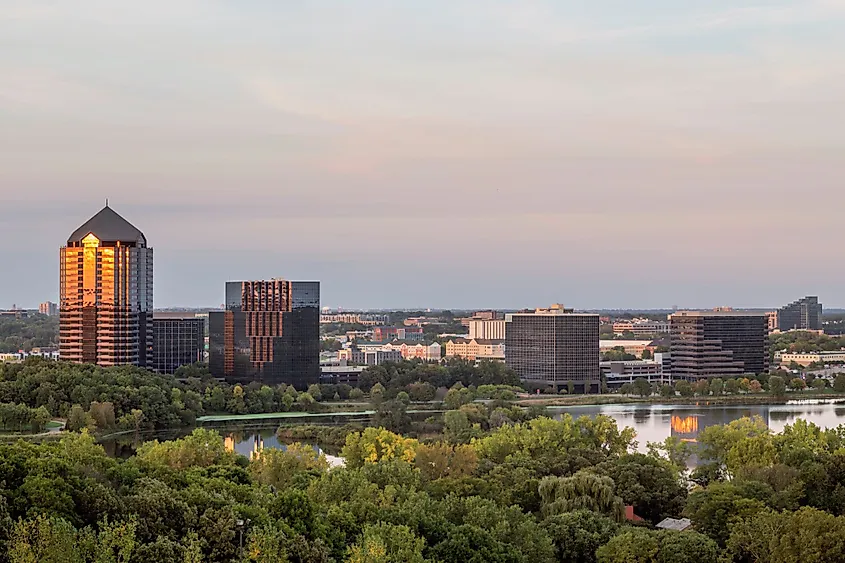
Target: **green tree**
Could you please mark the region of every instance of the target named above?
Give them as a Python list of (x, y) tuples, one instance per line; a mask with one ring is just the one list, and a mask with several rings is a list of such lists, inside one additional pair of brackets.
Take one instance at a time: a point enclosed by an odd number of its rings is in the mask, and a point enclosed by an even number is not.
[(328, 463), (324, 455), (320, 454), (311, 446), (296, 443), (288, 445), (285, 449), (265, 448), (261, 453), (249, 466), (249, 472), (258, 483), (269, 485), (282, 489), (290, 485), (293, 480), (298, 474), (307, 472), (322, 473), (328, 469)]
[(683, 380), (676, 382), (675, 387), (678, 393), (683, 397), (693, 397), (694, 393), (692, 386), (688, 381)]
[(833, 385), (833, 389), (838, 393), (845, 393), (845, 373), (838, 373), (835, 378)]
[(50, 413), (45, 406), (41, 406), (38, 408), (33, 410), (30, 421), (33, 433), (39, 433), (44, 431), (47, 424), (51, 419)]
[(10, 563), (85, 563), (85, 557), (79, 548), (77, 531), (68, 521), (58, 518), (51, 518), (41, 515), (31, 520), (20, 520), (15, 525), (9, 545), (8, 555)]
[(656, 563), (659, 550), (659, 543), (656, 534), (643, 529), (633, 529), (616, 536), (597, 550), (596, 556), (599, 563)]
[(302, 410), (307, 411), (314, 407), (316, 401), (310, 393), (306, 392), (304, 393), (300, 393), (297, 398), (297, 403)]
[(621, 498), (614, 493), (614, 483), (611, 478), (597, 475), (587, 471), (581, 471), (570, 477), (546, 477), (540, 482), (539, 493), (542, 500), (542, 510), (544, 515), (548, 517), (578, 510), (590, 510), (607, 516), (619, 522), (624, 520), (624, 504)]
[(769, 390), (773, 396), (777, 397), (781, 397), (785, 396), (786, 392), (786, 387), (785, 382), (783, 378), (779, 376), (771, 376), (769, 379)]
[(660, 397), (670, 398), (675, 396), (675, 388), (671, 385), (660, 385)]
[(737, 394), (740, 389), (740, 382), (735, 379), (729, 379), (725, 381), (724, 388), (725, 393), (730, 394)]
[(816, 378), (813, 382), (813, 388), (820, 391), (825, 389), (827, 386), (827, 382), (825, 379), (821, 378)]
[(790, 389), (794, 391), (801, 391), (806, 388), (806, 384), (804, 380), (800, 378), (794, 378), (790, 380), (789, 385)]
[(384, 386), (380, 383), (376, 383), (370, 390), (370, 396), (373, 403), (379, 403), (384, 400), (384, 395), (386, 390)]
[(614, 493), (621, 498), (624, 504), (633, 506), (637, 514), (654, 524), (658, 523), (667, 517), (679, 515), (683, 509), (687, 496), (687, 489), (678, 478), (676, 469), (661, 460), (641, 454), (627, 454), (617, 459), (608, 461), (598, 466), (597, 470), (611, 478), (614, 484)]
[(737, 485), (730, 483), (715, 483), (704, 489), (697, 490), (690, 494), (684, 513), (691, 519), (697, 531), (705, 534), (722, 546), (726, 544), (730, 535), (731, 528), (744, 519), (752, 516), (763, 510), (765, 506), (761, 501), (746, 497), (743, 492)]
[(717, 544), (705, 535), (692, 531), (679, 532), (671, 531), (662, 531), (658, 535), (660, 543), (657, 563), (719, 563), (719, 552)]
[(619, 526), (614, 520), (589, 510), (581, 510), (552, 516), (543, 522), (543, 526), (554, 543), (557, 561), (569, 561), (583, 563), (596, 563), (596, 550), (608, 542), (617, 533)]
[(652, 391), (651, 387), (647, 379), (643, 378), (637, 378), (633, 383), (634, 389), (636, 393), (642, 397), (647, 397), (651, 395)]
[(66, 429), (70, 431), (80, 431), (83, 429), (89, 428), (94, 424), (90, 417), (79, 404), (74, 404), (68, 414), (66, 425)]
[(723, 391), (724, 385), (722, 378), (714, 378), (710, 380), (710, 393), (715, 396), (721, 395)]
[(736, 561), (756, 561), (778, 563), (796, 562), (807, 563), (829, 563), (845, 561), (845, 518), (835, 516), (810, 507), (805, 507), (795, 512), (780, 512), (761, 511), (747, 519), (736, 523), (732, 528), (728, 545), (728, 549)]
[(350, 547), (347, 562), (352, 563), (426, 563), (422, 553), (425, 546), (425, 540), (416, 536), (409, 527), (381, 522), (377, 524), (365, 526), (361, 539), (354, 545)]
[(307, 392), (314, 400), (318, 402), (323, 399), (322, 392), (318, 384), (313, 384), (308, 387)]

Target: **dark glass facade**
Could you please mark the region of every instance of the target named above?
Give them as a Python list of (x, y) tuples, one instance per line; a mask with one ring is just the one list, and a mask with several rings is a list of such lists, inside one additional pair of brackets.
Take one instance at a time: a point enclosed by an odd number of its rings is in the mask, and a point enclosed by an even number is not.
[(153, 324), (154, 344), (153, 349), (153, 360), (150, 366), (152, 370), (162, 373), (172, 374), (181, 366), (194, 364), (203, 361), (205, 325), (204, 318), (153, 318)]
[(671, 338), (671, 373), (673, 378), (693, 380), (712, 377), (735, 378), (743, 375), (764, 373), (768, 371), (768, 320), (765, 314), (734, 312), (679, 312), (670, 316)]
[(575, 314), (561, 310), (556, 312), (519, 313), (506, 315), (505, 346), (506, 364), (518, 374), (524, 381), (554, 386), (559, 389), (573, 382), (577, 392), (598, 392), (600, 385), (599, 350), (599, 315)]
[(270, 384), (287, 383), (302, 389), (313, 383), (318, 383), (320, 375), (319, 356), (320, 283), (269, 279), (265, 281), (230, 282), (226, 284), (226, 311), (209, 313), (209, 367), (212, 375), (236, 382), (248, 383), (254, 381)]
[(778, 329), (782, 331), (795, 330), (822, 330), (823, 308), (821, 304), (816, 296), (808, 296), (783, 307), (778, 312)]
[(147, 367), (152, 359), (153, 336), (152, 331), (153, 289), (153, 252), (142, 233), (110, 208), (106, 207), (70, 235), (60, 254), (60, 358), (65, 361), (97, 364), (102, 366), (133, 365)]

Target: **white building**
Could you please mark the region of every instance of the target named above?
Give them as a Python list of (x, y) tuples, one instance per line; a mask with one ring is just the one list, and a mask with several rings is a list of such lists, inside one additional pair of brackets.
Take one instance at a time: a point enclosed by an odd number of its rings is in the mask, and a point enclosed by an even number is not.
[(505, 340), (506, 321), (504, 319), (498, 320), (473, 319), (469, 321), (469, 339), (498, 341), (497, 340), (501, 341)]

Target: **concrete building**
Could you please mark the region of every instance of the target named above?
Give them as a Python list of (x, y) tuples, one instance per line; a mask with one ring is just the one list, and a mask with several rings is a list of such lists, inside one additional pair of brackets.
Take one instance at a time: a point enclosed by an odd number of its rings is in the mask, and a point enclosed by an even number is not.
[(838, 351), (823, 351), (807, 353), (775, 353), (775, 360), (780, 362), (781, 365), (789, 365), (795, 363), (801, 366), (808, 366), (814, 364), (845, 363), (845, 349)]
[(651, 340), (600, 340), (599, 346), (599, 350), (601, 354), (608, 352), (617, 348), (623, 348), (625, 353), (640, 357), (642, 356), (645, 350), (649, 350), (654, 351), (654, 347)]
[(533, 312), (506, 314), (507, 324), (505, 346), (507, 365), (525, 381), (561, 388), (572, 382), (578, 392), (598, 392), (600, 388), (599, 347), (599, 316), (594, 314), (577, 314), (559, 305), (554, 305), (548, 309), (538, 309)]
[(669, 333), (670, 329), (668, 321), (657, 321), (646, 319), (634, 319), (630, 320), (625, 320), (614, 322), (613, 327), (614, 334), (621, 335), (627, 333), (632, 333), (637, 336), (642, 335), (664, 334)]
[(373, 341), (378, 342), (390, 342), (394, 340), (413, 341), (418, 341), (420, 342), (424, 340), (424, 333), (422, 327), (377, 327), (373, 329)]
[(632, 383), (637, 379), (644, 378), (651, 383), (671, 383), (671, 377), (668, 372), (664, 372), (664, 366), (662, 360), (638, 360), (614, 362), (600, 362), (600, 369), (609, 388), (615, 389), (626, 383)]
[(764, 313), (719, 310), (721, 311), (682, 311), (670, 315), (671, 331), (671, 354), (672, 376), (676, 379), (694, 380), (713, 377), (734, 378), (749, 374), (760, 374), (768, 371), (768, 319)]
[(807, 296), (790, 304), (785, 306), (778, 310), (777, 317), (778, 330), (782, 331), (797, 330), (819, 331), (823, 329), (822, 323), (823, 317), (823, 307), (816, 296)]
[(445, 358), (461, 358), (473, 361), (485, 359), (490, 360), (505, 360), (505, 346), (503, 340), (492, 340), (455, 338), (445, 342)]
[(358, 324), (366, 326), (372, 326), (385, 325), (390, 322), (389, 315), (379, 314), (349, 313), (325, 313), (320, 316), (320, 324)]
[(338, 360), (343, 360), (347, 361), (349, 365), (364, 365), (369, 366), (380, 365), (384, 363), (392, 363), (401, 362), (403, 358), (401, 350), (389, 349), (391, 350), (380, 349), (360, 348), (354, 345), (353, 347), (339, 350), (337, 354)]
[(491, 340), (505, 340), (506, 323), (504, 319), (495, 319), (491, 320), (479, 319), (471, 319), (468, 326), (469, 332), (468, 339)]
[(143, 233), (107, 206), (72, 233), (60, 251), (60, 356), (63, 361), (96, 364), (103, 366), (132, 365), (147, 367), (152, 359), (153, 337), (152, 319), (153, 307), (153, 250), (149, 247)]
[(53, 302), (47, 301), (39, 305), (39, 314), (46, 315), (52, 317), (58, 315), (58, 305)]
[(427, 362), (439, 362), (442, 358), (442, 347), (439, 343), (434, 343), (430, 345), (426, 345), (421, 343), (405, 342), (394, 342), (383, 346), (383, 350), (397, 350), (401, 353), (403, 360), (421, 360)]

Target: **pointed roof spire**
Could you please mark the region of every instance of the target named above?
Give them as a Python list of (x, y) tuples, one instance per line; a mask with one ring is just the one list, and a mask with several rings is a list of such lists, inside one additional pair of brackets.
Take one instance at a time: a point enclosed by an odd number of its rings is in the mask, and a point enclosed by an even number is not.
[(108, 208), (108, 199), (104, 208), (71, 234), (67, 243), (80, 243), (88, 234), (92, 233), (102, 242), (117, 242), (146, 244), (146, 240), (142, 232), (109, 207)]

